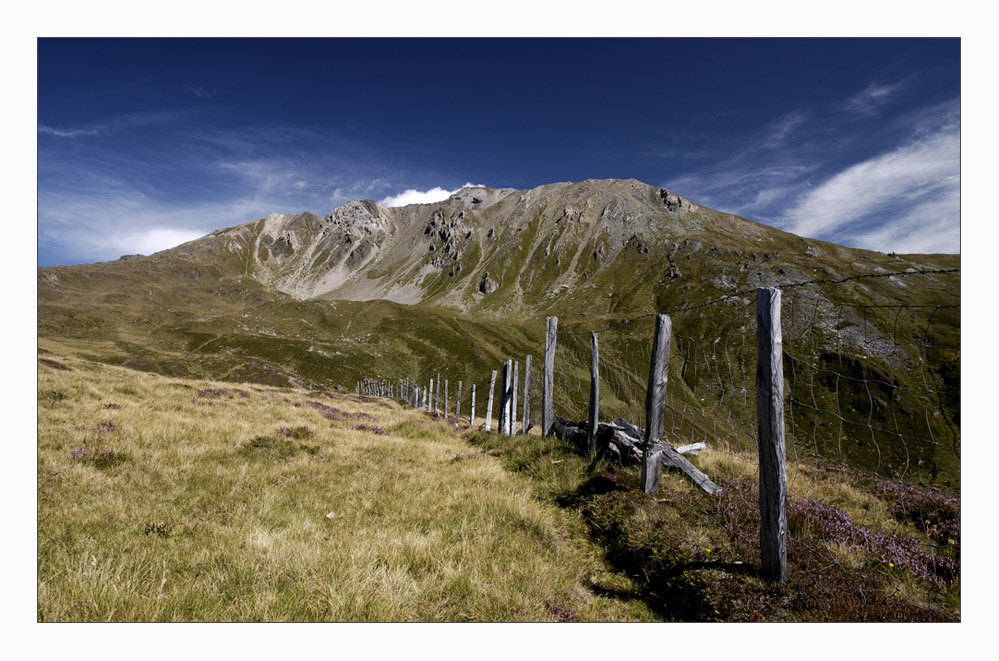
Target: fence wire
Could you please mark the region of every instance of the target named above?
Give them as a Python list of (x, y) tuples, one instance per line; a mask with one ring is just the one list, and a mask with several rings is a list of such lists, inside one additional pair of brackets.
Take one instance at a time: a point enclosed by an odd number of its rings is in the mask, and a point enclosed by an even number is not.
[[(940, 269), (795, 282), (782, 285), (781, 331), (783, 340), (785, 432), (788, 490), (789, 556), (808, 572), (842, 571), (864, 583), (877, 574), (882, 588), (887, 575), (897, 590), (912, 589), (912, 579), (920, 581), (931, 609), (960, 578), (960, 305), (857, 299), (864, 278), (928, 277), (943, 290), (960, 291), (959, 271)], [(672, 326), (664, 424), (665, 440), (675, 447), (703, 441), (715, 457), (709, 466), (728, 465), (733, 474), (720, 481), (723, 491), (712, 498), (691, 487), (680, 504), (710, 515), (737, 538), (759, 514), (756, 408), (756, 289), (735, 292), (701, 304), (668, 310)], [(622, 418), (643, 429), (655, 313), (607, 322), (596, 330), (599, 346), (600, 422)], [(581, 422), (588, 419), (592, 332), (578, 319), (560, 319), (554, 370), (553, 402), (556, 416)], [(544, 340), (530, 350), (533, 363), (529, 421), (540, 429), (544, 367)], [(476, 427), (481, 428), (485, 418), (489, 373), (477, 376)], [(490, 430), (498, 429), (500, 398), (498, 377)], [(467, 424), (471, 380), (464, 385), (462, 411)], [(524, 356), (510, 356), (520, 363), (518, 398), (523, 395)], [(427, 372), (414, 380), (422, 387), (438, 374)], [(522, 401), (518, 401), (516, 430), (521, 430)], [(870, 599), (886, 599), (880, 586)]]

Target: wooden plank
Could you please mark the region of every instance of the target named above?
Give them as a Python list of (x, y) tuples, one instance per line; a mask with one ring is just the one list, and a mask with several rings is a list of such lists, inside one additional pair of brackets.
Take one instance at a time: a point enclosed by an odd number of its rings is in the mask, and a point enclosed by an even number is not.
[(532, 356), (528, 353), (525, 357), (525, 368), (523, 394), (522, 413), (523, 416), (521, 430), (520, 434), (527, 434), (530, 429), (530, 401), (529, 397), (532, 372)]
[(541, 433), (543, 437), (549, 435), (554, 421), (553, 393), (554, 377), (554, 365), (557, 340), (557, 327), (558, 317), (547, 317), (546, 324), (545, 349), (544, 376), (542, 387), (542, 426)]
[(707, 449), (706, 443), (702, 442), (695, 443), (677, 447), (675, 449), (677, 453), (682, 454), (690, 453), (699, 451)]
[(593, 456), (597, 451), (597, 428), (599, 421), (599, 358), (598, 337), (596, 332), (591, 332), (591, 355), (590, 374), (591, 382), (590, 386), (587, 433), (587, 456)]
[(781, 291), (776, 288), (757, 289), (757, 337), (758, 357), (756, 377), (759, 465), (760, 481), (759, 491), (761, 524), (761, 567), (765, 575), (774, 581), (785, 581), (787, 576), (786, 556), (787, 528), (786, 506), (787, 498), (783, 388), (783, 355), (780, 319), (781, 305)]
[(662, 446), (668, 362), (671, 337), (671, 321), (667, 314), (658, 314), (656, 320), (649, 378), (646, 399), (646, 434), (640, 481), (641, 487), (645, 493), (651, 494), (656, 492), (659, 484), (663, 454)]
[(495, 385), (497, 376), (497, 373), (494, 369), (491, 374), (491, 378), (490, 382), (485, 423), (485, 427), (484, 428), (486, 432), (490, 431), (492, 417)]

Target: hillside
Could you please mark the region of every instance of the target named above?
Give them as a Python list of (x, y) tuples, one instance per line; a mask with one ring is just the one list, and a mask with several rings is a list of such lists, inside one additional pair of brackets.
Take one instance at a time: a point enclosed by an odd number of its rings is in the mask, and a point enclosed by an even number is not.
[[(630, 179), (550, 184), (530, 190), (467, 188), (442, 202), (386, 209), (370, 201), (353, 200), (327, 216), (274, 214), (150, 256), (90, 265), (38, 269), (40, 347), (50, 338), (88, 358), (167, 375), (348, 390), (362, 377), (411, 378), (423, 384), (434, 374), (481, 384), (503, 359), (541, 352), (545, 316), (559, 316), (566, 378), (559, 409), (572, 414), (585, 373), (585, 337), (568, 333), (625, 327), (602, 346), (602, 354), (618, 372), (618, 383), (642, 383), (647, 365), (648, 313), (671, 312), (678, 341), (670, 366), (673, 409), (698, 418), (689, 434), (707, 433), (704, 420), (727, 417), (728, 428), (710, 430), (712, 438), (746, 446), (750, 401), (732, 402), (753, 366), (752, 291), (761, 285), (787, 288), (788, 377), (811, 366), (808, 405), (836, 411), (842, 421), (863, 426), (866, 443), (842, 449), (842, 431), (798, 419), (814, 452), (852, 465), (901, 475), (912, 466), (928, 467), (918, 480), (959, 491), (960, 259), (957, 255), (887, 255), (806, 239), (699, 205), (669, 191)], [(622, 414), (633, 409), (640, 396), (622, 385), (608, 395)], [(921, 448), (898, 438), (930, 438)], [(871, 375), (885, 392), (868, 393)]]
[(676, 473), (667, 472), (655, 498), (637, 488), (638, 468), (589, 461), (556, 437), (489, 435), (381, 397), (161, 376), (80, 359), (50, 341), (51, 352), (39, 363), (38, 404), (38, 620), (155, 622), (374, 621), (584, 622), (639, 621), (960, 621), (960, 500), (923, 489), (898, 491), (897, 486), (815, 463), (791, 461), (789, 582), (776, 586), (757, 575), (758, 525), (754, 456), (711, 449), (690, 457), (725, 488), (709, 498)]

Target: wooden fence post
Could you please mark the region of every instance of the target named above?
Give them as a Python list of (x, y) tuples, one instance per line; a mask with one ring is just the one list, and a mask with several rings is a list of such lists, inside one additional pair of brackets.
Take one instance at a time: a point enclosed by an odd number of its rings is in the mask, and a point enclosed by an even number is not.
[(596, 435), (598, 423), (599, 411), (599, 376), (598, 371), (599, 357), (597, 332), (591, 332), (591, 356), (590, 375), (591, 379), (589, 405), (589, 416), (587, 430), (587, 454), (592, 457), (596, 452)]
[(462, 389), (462, 382), (460, 379), (458, 383), (458, 388), (455, 409), (455, 422), (456, 430), (459, 426), (460, 422), (460, 408)]
[(499, 424), (499, 434), (504, 435), (509, 434), (510, 411), (510, 403), (509, 398), (511, 374), (511, 361), (508, 360), (503, 363), (501, 369), (500, 403)]
[(432, 376), (430, 380), (429, 390), (428, 394), (429, 394), (427, 413), (432, 412), (433, 408), (433, 403), (434, 381)]
[(485, 424), (484, 428), (486, 432), (490, 431), (493, 407), (494, 393), (497, 372), (493, 369), (491, 376), (487, 406)]
[(448, 415), (448, 402), (449, 398), (448, 393), (448, 386), (449, 382), (446, 378), (444, 381), (444, 405), (443, 409), (444, 415), (444, 420), (447, 421)]
[(513, 377), (510, 402), (511, 402), (511, 410), (509, 434), (513, 435), (516, 434), (517, 408), (517, 398), (519, 374), (519, 361), (513, 361)]
[(786, 581), (786, 558), (787, 526), (786, 513), (787, 495), (783, 393), (783, 357), (781, 323), (781, 290), (777, 288), (757, 289), (757, 335), (758, 359), (756, 376), (759, 462), (760, 476), (759, 492), (761, 524), (761, 566), (764, 574), (776, 581)]
[(671, 334), (671, 322), (668, 315), (662, 314), (656, 316), (656, 322), (646, 400), (646, 434), (640, 481), (642, 490), (648, 494), (656, 493), (660, 481), (663, 450), (662, 446), (665, 406), (665, 396)]
[(434, 412), (439, 418), (440, 412), (440, 388), (441, 384), (440, 373), (437, 374), (436, 389), (434, 399)]
[(546, 323), (544, 377), (542, 388), (542, 427), (541, 432), (542, 436), (547, 436), (551, 431), (554, 420), (553, 395), (554, 373), (554, 365), (557, 336), (557, 317), (548, 317)]
[(476, 384), (473, 383), (472, 386), (469, 427), (474, 430), (475, 403), (476, 395)]
[(532, 356), (528, 353), (525, 357), (525, 369), (524, 378), (523, 399), (522, 412), (523, 418), (520, 434), (527, 434), (530, 426), (529, 411), (529, 402), (530, 386), (532, 367)]

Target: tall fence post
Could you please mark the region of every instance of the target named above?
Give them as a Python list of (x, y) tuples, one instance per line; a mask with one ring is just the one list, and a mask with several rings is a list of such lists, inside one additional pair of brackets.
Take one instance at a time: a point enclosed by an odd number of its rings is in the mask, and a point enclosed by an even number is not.
[(494, 369), (491, 374), (491, 378), (490, 382), (485, 423), (485, 427), (484, 428), (486, 432), (490, 431), (492, 416), (495, 384), (497, 375), (497, 373)]
[(502, 363), (501, 374), (500, 401), (499, 428), (499, 434), (504, 435), (509, 434), (510, 414), (510, 402), (509, 400), (512, 364), (509, 360)]
[(449, 398), (448, 391), (449, 382), (446, 378), (444, 381), (444, 405), (443, 409), (445, 422), (447, 420), (449, 414), (448, 403)]
[(430, 380), (428, 395), (429, 395), (428, 399), (428, 403), (427, 412), (429, 413), (433, 411), (433, 400), (434, 384), (434, 380), (432, 377)]
[(459, 380), (458, 385), (457, 395), (455, 407), (455, 422), (456, 430), (459, 426), (460, 422), (460, 409), (462, 389), (462, 382), (463, 381)]
[(439, 372), (437, 375), (435, 395), (434, 398), (434, 414), (439, 417), (440, 413), (440, 398), (441, 380)]
[(474, 430), (475, 405), (476, 397), (476, 385), (474, 382), (472, 386), (470, 413), (469, 427)]
[(541, 432), (542, 436), (546, 436), (550, 433), (554, 420), (553, 394), (554, 376), (554, 366), (557, 337), (557, 317), (548, 317), (546, 321), (544, 376), (542, 388), (542, 427)]
[(645, 493), (650, 494), (657, 492), (660, 480), (663, 448), (662, 448), (668, 363), (671, 338), (671, 321), (667, 314), (658, 314), (656, 320), (650, 370), (646, 399), (646, 437), (640, 479), (641, 487)]
[(511, 398), (510, 397), (511, 406), (510, 427), (509, 432), (511, 435), (516, 434), (517, 410), (517, 400), (519, 372), (519, 361), (513, 361), (513, 376)]
[(597, 332), (591, 332), (591, 356), (590, 375), (591, 379), (589, 405), (589, 415), (587, 429), (587, 454), (592, 457), (596, 452), (596, 435), (598, 423), (599, 409), (599, 376), (598, 371), (599, 357)]
[(761, 528), (761, 566), (765, 575), (776, 581), (786, 581), (786, 559), (787, 525), (786, 515), (787, 495), (783, 390), (783, 357), (781, 323), (781, 290), (777, 288), (757, 289), (757, 336), (758, 358), (756, 375), (758, 440), (760, 482), (759, 489)]
[(522, 412), (523, 417), (520, 434), (527, 434), (530, 426), (530, 407), (529, 400), (532, 365), (532, 356), (528, 353), (525, 357), (525, 367)]

